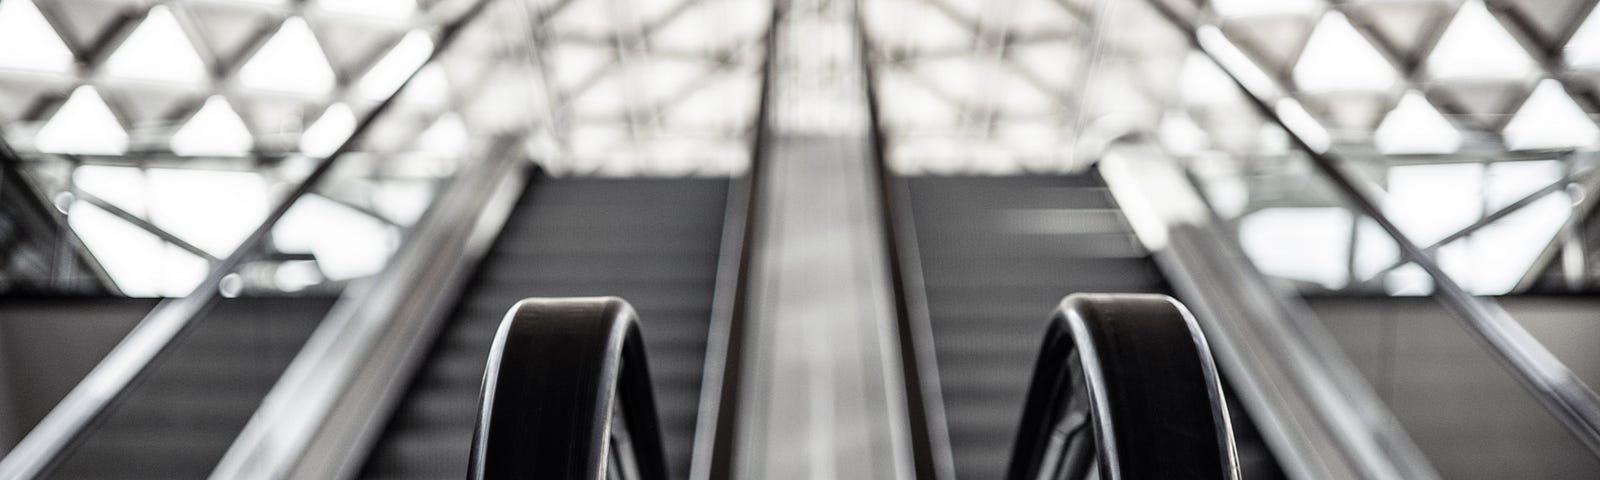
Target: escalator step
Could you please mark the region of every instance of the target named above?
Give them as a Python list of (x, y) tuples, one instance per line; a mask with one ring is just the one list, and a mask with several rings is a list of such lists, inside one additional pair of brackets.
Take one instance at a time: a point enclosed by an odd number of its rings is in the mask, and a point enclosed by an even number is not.
[(133, 386), (124, 400), (112, 407), (102, 423), (88, 430), (85, 440), (69, 452), (52, 478), (203, 478), (208, 475), (303, 343), (333, 304), (333, 298), (235, 298), (220, 300), (211, 311), (197, 319), (193, 332), (179, 339), (141, 382)]
[(490, 343), (503, 316), (516, 301), (529, 297), (593, 296), (612, 295), (626, 299), (639, 312), (671, 469), (675, 478), (686, 478), (700, 386), (728, 183), (727, 179), (656, 179), (540, 178), (532, 182), (460, 300), (456, 310), (372, 451), (361, 475), (366, 478), (407, 479), (458, 479), (465, 476), (469, 443), (475, 418), (480, 384)]
[(936, 360), (958, 479), (1003, 478), (1027, 386), (1048, 316), (1066, 294), (1078, 292), (1165, 292), (1166, 286), (1144, 249), (1139, 245), (1097, 174), (1054, 176), (964, 177), (908, 177), (907, 183), (928, 300)]

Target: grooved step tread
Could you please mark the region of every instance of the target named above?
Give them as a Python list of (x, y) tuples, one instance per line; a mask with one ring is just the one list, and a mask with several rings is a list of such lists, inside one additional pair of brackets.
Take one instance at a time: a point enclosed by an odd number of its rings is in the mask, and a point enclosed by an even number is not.
[[(1462, 323), (1439, 302), (1427, 297), (1310, 297), (1307, 303), (1381, 397), (1415, 443), (1444, 478), (1488, 479), (1497, 478), (1600, 478), (1600, 463), (1541, 406)], [(1594, 340), (1600, 333), (1595, 313), (1600, 310), (1600, 300), (1593, 297), (1546, 297), (1531, 295), (1499, 298), (1502, 307), (1582, 379), (1593, 385), (1600, 370), (1600, 356), (1595, 355)]]
[(1165, 282), (1136, 240), (1097, 174), (1052, 176), (964, 177), (905, 177), (924, 274), (935, 352), (958, 479), (1003, 479), (1027, 387), (1048, 317), (1063, 297), (1075, 292), (1166, 292)]
[(149, 375), (131, 388), (128, 397), (111, 409), (102, 423), (90, 429), (82, 442), (68, 454), (50, 478), (91, 478), (152, 479), (203, 478), (207, 476), (282, 372), (333, 304), (333, 298), (236, 298), (223, 300), (197, 320), (192, 332), (176, 341), (172, 349), (155, 363)]
[(506, 311), (518, 300), (529, 297), (593, 296), (614, 295), (629, 301), (639, 313), (670, 465), (675, 478), (686, 478), (698, 399), (728, 184), (727, 179), (615, 179), (538, 177), (531, 183), (460, 300), (458, 306), (368, 458), (361, 477), (391, 479), (459, 479), (465, 475), (480, 386), (490, 342)]

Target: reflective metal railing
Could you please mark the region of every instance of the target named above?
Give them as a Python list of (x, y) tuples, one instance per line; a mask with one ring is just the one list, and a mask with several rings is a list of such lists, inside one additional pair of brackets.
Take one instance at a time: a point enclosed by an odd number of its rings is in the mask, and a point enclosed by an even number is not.
[[(1231, 43), (1215, 25), (1199, 23), (1192, 16), (1158, 1), (1151, 3), (1190, 40), (1191, 44), (1220, 68), (1241, 92), (1250, 109), (1275, 131), (1281, 131), (1296, 152), (1282, 156), (1273, 168), (1287, 173), (1272, 185), (1286, 204), (1327, 205), (1350, 212), (1355, 228), (1349, 233), (1390, 250), (1397, 260), (1376, 265), (1377, 276), (1405, 267), (1423, 282), (1406, 293), (1432, 295), (1441, 308), (1484, 348), (1484, 352), (1505, 367), (1515, 381), (1589, 452), (1600, 457), (1600, 399), (1581, 379), (1493, 299), (1473, 295), (1439, 262), (1439, 249), (1505, 217), (1545, 196), (1574, 185), (1586, 185), (1592, 173), (1576, 170), (1552, 184), (1504, 204), (1464, 228), (1424, 246), (1394, 219), (1395, 211), (1384, 208), (1387, 192), (1357, 171), (1358, 166), (1346, 160), (1338, 144), (1330, 142), (1325, 132), (1306, 122), (1290, 89), (1259, 85), (1260, 79), (1241, 79), (1242, 74), (1230, 68)], [(1189, 173), (1203, 189), (1219, 186), (1218, 181), (1242, 182), (1236, 175), (1210, 175), (1198, 169)], [(1473, 424), (1473, 416), (1495, 415), (1482, 411), (1445, 422), (1460, 425)], [(1234, 159), (1237, 172), (1249, 171), (1243, 159)], [(1295, 245), (1277, 245), (1287, 250), (1295, 250)], [(1407, 422), (1409, 415), (1401, 414), (1402, 424)], [(1249, 190), (1250, 195), (1260, 195), (1259, 190)], [(1423, 420), (1412, 420), (1410, 428)], [(1308, 251), (1300, 258), (1312, 258)], [(1384, 349), (1394, 355), (1393, 346)]]

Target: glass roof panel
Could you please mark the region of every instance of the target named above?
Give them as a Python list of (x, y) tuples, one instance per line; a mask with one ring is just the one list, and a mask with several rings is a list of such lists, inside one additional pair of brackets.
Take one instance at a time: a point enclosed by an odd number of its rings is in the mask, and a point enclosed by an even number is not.
[(1568, 64), (1577, 67), (1600, 67), (1600, 9), (1589, 15), (1566, 45), (1564, 53)]
[(1437, 46), (1427, 60), (1427, 66), (1430, 74), (1437, 78), (1469, 78), (1488, 79), (1515, 78), (1528, 76), (1534, 67), (1533, 61), (1479, 0), (1469, 0), (1462, 5), (1438, 42)]
[(1309, 91), (1377, 90), (1389, 89), (1399, 80), (1391, 64), (1379, 54), (1367, 40), (1358, 33), (1345, 16), (1336, 12), (1329, 12), (1319, 21), (1302, 52), (1294, 69), (1294, 79), (1299, 88)]
[(270, 91), (314, 95), (324, 95), (330, 92), (335, 84), (335, 75), (312, 31), (303, 19), (296, 17), (285, 21), (271, 38), (244, 65), (239, 75), (240, 83), (248, 88)]
[(58, 73), (70, 73), (74, 65), (74, 56), (31, 0), (8, 0), (0, 3), (0, 68), (8, 68)]
[(253, 146), (253, 137), (243, 121), (225, 98), (220, 95), (216, 95), (207, 99), (203, 107), (185, 123), (171, 139), (171, 150), (176, 154), (182, 156), (243, 156), (249, 154)]
[(127, 151), (129, 138), (120, 123), (94, 87), (85, 85), (77, 88), (50, 118), (38, 132), (34, 140), (35, 148), (43, 152), (60, 153), (118, 155)]
[(1558, 82), (1552, 79), (1542, 80), (1507, 125), (1504, 131), (1508, 147), (1515, 150), (1575, 148), (1592, 148), (1600, 138), (1600, 129), (1584, 111), (1576, 105)]
[(1393, 110), (1389, 112), (1375, 132), (1375, 141), (1382, 152), (1388, 154), (1449, 154), (1460, 150), (1463, 135), (1417, 91), (1410, 91), (1405, 94)]
[(188, 84), (198, 84), (206, 79), (206, 68), (194, 46), (187, 37), (169, 8), (162, 5), (153, 6), (144, 19), (123, 42), (106, 63), (105, 70), (108, 76), (115, 78)]

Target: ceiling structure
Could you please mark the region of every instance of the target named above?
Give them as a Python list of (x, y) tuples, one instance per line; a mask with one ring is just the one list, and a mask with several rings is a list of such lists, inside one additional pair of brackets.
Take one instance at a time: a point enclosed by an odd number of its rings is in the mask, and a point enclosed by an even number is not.
[(1159, 120), (1173, 85), (1164, 71), (1174, 71), (1187, 48), (1180, 33), (1135, 2), (1088, 0), (863, 0), (864, 22), (871, 45), (877, 95), (882, 108), (881, 123), (887, 135), (891, 165), (902, 171), (925, 173), (1055, 171), (1083, 168), (1108, 142)]
[[(1168, 152), (1191, 159), (1192, 168), (1220, 215), (1237, 221), (1242, 244), (1265, 271), (1325, 288), (1427, 293), (1432, 284), (1418, 267), (1400, 262), (1394, 244), (1312, 174), (1304, 152), (1335, 156), (1369, 185), (1374, 199), (1410, 239), (1434, 252), (1449, 274), (1472, 290), (1486, 294), (1521, 290), (1564, 255), (1580, 270), (1592, 271), (1594, 253), (1568, 232), (1583, 231), (1593, 209), (1595, 147), (1600, 139), (1595, 98), (1596, 2), (1483, 0), (1275, 1), (1228, 0), (1203, 5), (1178, 1), (1152, 2), (1167, 21), (1189, 31), (1194, 49), (1178, 76), (1183, 93), (1155, 129)], [(1208, 77), (1231, 88), (1188, 94)]]
[[(368, 241), (386, 244), (427, 205), (433, 188), (486, 139), (508, 134), (525, 137), (529, 156), (555, 174), (642, 175), (727, 175), (745, 172), (753, 143), (772, 0), (487, 0), (485, 13), (470, 20), (458, 42), (435, 54), (442, 27), (472, 10), (473, 0), (0, 0), (0, 132), (51, 190), (76, 194), (100, 222), (130, 222), (200, 270), (267, 208), (260, 201), (302, 176), (399, 90), (319, 196), (336, 215), (375, 221)], [(1462, 245), (1491, 244), (1488, 224), (1509, 219), (1539, 237), (1570, 229), (1594, 176), (1586, 171), (1600, 140), (1600, 23), (1592, 0), (857, 0), (874, 95), (891, 168), (909, 174), (1053, 172), (1085, 168), (1114, 144), (1149, 142), (1186, 161), (1219, 212), (1243, 231), (1314, 230), (1322, 237), (1359, 237), (1362, 226), (1347, 210), (1332, 229), (1301, 225), (1323, 208), (1348, 210), (1312, 180), (1295, 144), (1338, 154), (1384, 194), (1388, 211), (1447, 211), (1404, 222), (1421, 244), (1437, 243), (1442, 256), (1471, 256)], [(188, 189), (196, 197), (245, 205), (229, 234), (185, 226), (157, 192)], [(829, 82), (856, 81), (845, 65), (820, 78), (780, 75), (791, 62), (830, 62), (830, 45), (774, 62), (776, 77), (822, 93)], [(842, 101), (821, 94), (797, 100), (808, 126), (848, 122)], [(1349, 286), (1388, 275), (1392, 253), (1345, 264), (1372, 265), (1315, 281)], [(811, 20), (805, 28), (856, 29), (854, 22)], [(1357, 258), (1360, 240), (1328, 244)], [(1291, 209), (1287, 224), (1274, 219), (1273, 209)]]
[[(1317, 122), (1316, 136), (1362, 156), (1494, 155), (1593, 147), (1599, 131), (1592, 119), (1600, 104), (1600, 22), (1591, 21), (1594, 2), (1583, 0), (1250, 0), (1119, 2), (1096, 0), (860, 0), (894, 165), (913, 171), (1072, 169), (1112, 139), (1133, 132), (1155, 133), (1185, 149), (1183, 138), (1240, 154), (1277, 147), (1237, 111), (1207, 111), (1238, 92), (1191, 47), (1175, 23), (1186, 23), (1222, 46), (1224, 67), (1259, 95), (1292, 102)], [(0, 11), (0, 121), (19, 150), (97, 155), (213, 157), (317, 154), (318, 120), (347, 124), (391, 93), (432, 50), (432, 30), (471, 3), (466, 0), (430, 1), (329, 0), (3, 0)], [(663, 174), (728, 173), (742, 169), (757, 95), (770, 2), (734, 0), (494, 0), (475, 43), (423, 70), (412, 89), (418, 97), (406, 127), (367, 148), (383, 152), (403, 151), (434, 126), (436, 139), (501, 128), (509, 115), (536, 134), (535, 155), (560, 170)]]

